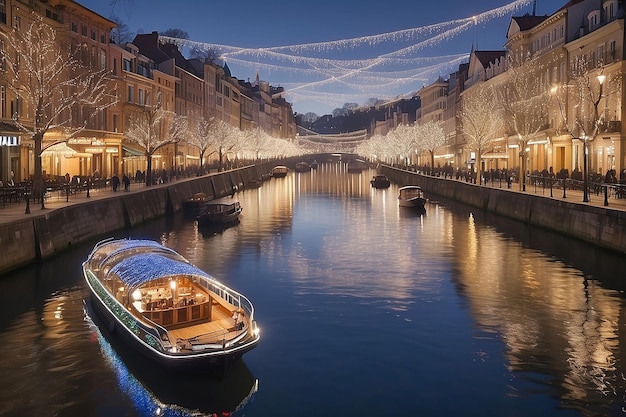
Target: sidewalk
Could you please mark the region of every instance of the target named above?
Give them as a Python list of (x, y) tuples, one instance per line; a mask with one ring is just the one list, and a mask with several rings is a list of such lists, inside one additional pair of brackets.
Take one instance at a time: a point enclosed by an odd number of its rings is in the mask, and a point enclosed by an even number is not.
[[(121, 188), (114, 192), (110, 186), (106, 188), (94, 189), (90, 190), (88, 198), (86, 191), (70, 195), (69, 198), (63, 193), (55, 191), (45, 200), (45, 208), (41, 210), (41, 203), (36, 201), (30, 201), (30, 214), (26, 214), (26, 201), (6, 203), (0, 203), (0, 225), (10, 223), (44, 215), (56, 209), (112, 197), (127, 193)], [(145, 184), (141, 183), (131, 183), (130, 189), (130, 193), (136, 192), (145, 188)], [(161, 185), (155, 185), (156, 188)]]
[[(614, 210), (626, 211), (626, 198), (617, 198), (613, 195), (609, 195), (606, 201), (609, 205), (605, 205), (605, 197), (603, 191), (599, 194), (592, 192), (589, 193), (589, 202), (583, 202), (583, 191), (579, 190), (565, 189), (565, 199), (563, 188), (553, 188), (551, 198), (551, 189), (533, 185), (526, 185), (526, 194), (541, 196), (557, 200), (561, 200), (582, 205), (587, 205)], [(500, 184), (499, 180), (498, 181), (490, 182), (485, 186), (492, 188), (496, 188), (507, 189), (507, 185), (504, 181)], [(511, 183), (510, 191), (522, 193), (519, 183)]]
[[(113, 192), (110, 186), (105, 189), (90, 190), (90, 197), (84, 192), (67, 197), (63, 193), (55, 192), (45, 201), (45, 209), (41, 209), (40, 203), (30, 203), (30, 214), (25, 214), (27, 204), (23, 201), (18, 203), (14, 202), (0, 205), (0, 225), (44, 215), (56, 209), (124, 194), (123, 189)], [(563, 199), (563, 189), (554, 188), (550, 198), (550, 189), (527, 185), (525, 193), (583, 205), (589, 205), (614, 210), (626, 211), (626, 198), (616, 198), (612, 196), (608, 196), (608, 206), (605, 206), (604, 194), (589, 193), (590, 202), (583, 203), (583, 191), (566, 189), (566, 197)], [(507, 189), (507, 182), (488, 182), (487, 187)], [(132, 183), (130, 189), (130, 194), (144, 189), (146, 185), (139, 183)], [(509, 191), (521, 193), (519, 183), (513, 183)], [(171, 183), (166, 183), (152, 187), (166, 186)]]

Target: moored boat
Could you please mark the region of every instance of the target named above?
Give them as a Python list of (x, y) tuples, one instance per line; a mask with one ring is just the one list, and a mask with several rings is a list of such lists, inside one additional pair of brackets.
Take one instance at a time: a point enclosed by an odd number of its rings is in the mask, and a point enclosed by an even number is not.
[(298, 172), (309, 172), (311, 169), (311, 167), (309, 163), (305, 161), (302, 161), (295, 164), (295, 171)]
[(197, 217), (198, 223), (202, 225), (217, 224), (226, 224), (234, 221), (238, 219), (243, 209), (241, 206), (239, 200), (231, 203), (217, 202), (212, 202), (205, 205), (204, 206)]
[(186, 216), (195, 217), (199, 214), (204, 206), (212, 200), (212, 197), (210, 197), (205, 193), (196, 193), (191, 197), (182, 201), (181, 203), (183, 211)]
[(410, 207), (419, 209), (424, 210), (425, 208), (426, 199), (424, 198), (423, 193), (421, 187), (412, 185), (410, 186), (406, 186), (399, 188), (398, 193), (398, 198), (399, 206), (406, 207)]
[(286, 176), (289, 170), (288, 167), (282, 165), (278, 165), (273, 168), (271, 172), (273, 177), (277, 178), (281, 178)]
[(366, 162), (362, 160), (357, 159), (347, 163), (347, 171), (352, 173), (361, 172), (367, 168), (367, 166)]
[(381, 174), (376, 174), (370, 181), (371, 185), (375, 188), (379, 189), (386, 188), (390, 187), (390, 181), (385, 175)]
[(89, 288), (93, 308), (100, 316), (110, 331), (118, 335), (131, 346), (167, 368), (200, 370), (214, 368), (224, 369), (258, 344), (259, 332), (254, 316), (254, 306), (245, 296), (227, 287), (205, 272), (196, 267), (175, 251), (150, 240), (111, 239), (98, 242), (83, 264), (83, 274)]

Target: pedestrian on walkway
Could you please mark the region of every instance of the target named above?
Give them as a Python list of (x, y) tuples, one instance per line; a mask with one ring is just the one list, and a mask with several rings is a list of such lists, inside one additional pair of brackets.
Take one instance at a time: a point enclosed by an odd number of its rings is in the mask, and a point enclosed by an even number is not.
[(115, 193), (116, 192), (120, 184), (120, 182), (119, 177), (115, 174), (114, 174), (111, 179), (112, 189)]
[(122, 181), (124, 185), (124, 191), (129, 191), (130, 189), (130, 181), (129, 177), (125, 174), (124, 173), (122, 180)]

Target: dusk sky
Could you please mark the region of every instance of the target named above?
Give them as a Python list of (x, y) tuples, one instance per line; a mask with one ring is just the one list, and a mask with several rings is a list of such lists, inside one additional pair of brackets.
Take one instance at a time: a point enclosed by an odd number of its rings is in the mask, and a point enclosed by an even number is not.
[[(220, 51), (235, 78), (254, 80), (258, 71), (260, 79), (284, 88), (295, 112), (326, 114), (346, 103), (365, 104), (369, 98), (388, 99), (399, 96), (408, 96), (441, 76), (445, 78), (462, 62), (466, 62), (473, 45), (478, 50), (503, 49), (511, 16), (519, 16), (533, 11), (533, 0), (444, 0), (436, 1), (414, 0), (398, 0), (387, 2), (370, 0), (348, 1), (327, 0), (305, 1), (268, 0), (264, 2), (244, 0), (229, 3), (192, 0), (77, 0), (81, 4), (108, 18), (114, 15), (126, 24), (132, 33), (143, 33), (178, 28), (187, 32), (190, 40)], [(565, 4), (567, 0), (536, 0), (536, 15), (549, 15)]]

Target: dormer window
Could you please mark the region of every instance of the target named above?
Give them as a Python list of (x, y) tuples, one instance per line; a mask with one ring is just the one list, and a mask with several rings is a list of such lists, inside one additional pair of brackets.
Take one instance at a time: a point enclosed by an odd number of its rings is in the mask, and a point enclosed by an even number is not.
[(603, 10), (605, 21), (608, 22), (612, 21), (615, 17), (616, 16), (617, 4), (617, 0), (608, 0), (603, 2)]
[(595, 10), (588, 14), (588, 27), (590, 32), (593, 31), (599, 27), (600, 21), (600, 12), (599, 10)]

